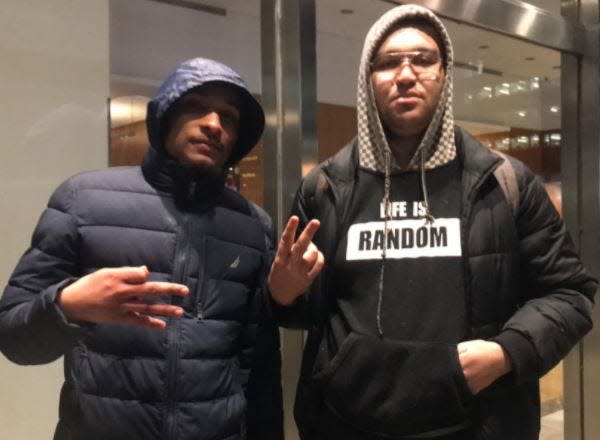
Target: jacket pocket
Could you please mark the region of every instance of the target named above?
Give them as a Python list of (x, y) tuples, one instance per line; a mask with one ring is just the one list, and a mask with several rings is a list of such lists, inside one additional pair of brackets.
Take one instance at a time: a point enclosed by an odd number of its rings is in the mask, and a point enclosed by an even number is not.
[(324, 403), (350, 426), (362, 431), (391, 438), (397, 438), (434, 431), (452, 431), (452, 427), (459, 427), (468, 420), (468, 403), (472, 398), (460, 366), (456, 346), (452, 344), (430, 343), (388, 340), (350, 332), (331, 361), (312, 378), (322, 386)]

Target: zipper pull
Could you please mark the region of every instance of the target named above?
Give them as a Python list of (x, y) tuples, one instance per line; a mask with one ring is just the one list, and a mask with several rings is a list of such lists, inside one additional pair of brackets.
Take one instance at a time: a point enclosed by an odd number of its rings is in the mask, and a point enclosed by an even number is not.
[(197, 181), (191, 181), (188, 188), (188, 200), (192, 201), (195, 197)]
[(197, 305), (197, 319), (202, 320), (203, 318), (203, 305), (200, 301)]

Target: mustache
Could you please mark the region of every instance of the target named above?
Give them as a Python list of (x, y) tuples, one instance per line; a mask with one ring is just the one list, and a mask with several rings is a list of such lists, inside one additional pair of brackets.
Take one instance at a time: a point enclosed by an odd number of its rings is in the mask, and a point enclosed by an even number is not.
[(224, 144), (217, 139), (218, 138), (212, 138), (214, 137), (203, 135), (205, 136), (199, 136), (191, 138), (191, 142), (195, 144), (199, 144), (203, 143), (208, 145), (211, 147), (216, 149), (220, 151), (224, 151)]

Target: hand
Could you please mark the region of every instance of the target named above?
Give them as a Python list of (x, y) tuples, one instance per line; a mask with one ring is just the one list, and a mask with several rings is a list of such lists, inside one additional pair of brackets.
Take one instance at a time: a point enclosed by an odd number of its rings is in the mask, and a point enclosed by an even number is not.
[(312, 242), (313, 237), (320, 225), (318, 220), (311, 220), (307, 225), (296, 241), (294, 242), (299, 221), (298, 217), (292, 216), (289, 220), (282, 234), (275, 258), (268, 279), (268, 285), (272, 298), (281, 305), (289, 305), (309, 288), (315, 278), (321, 271), (324, 265), (324, 256)]
[(498, 343), (484, 340), (472, 340), (459, 343), (457, 347), (460, 363), (469, 388), (474, 395), (486, 388), (502, 376), (510, 372), (512, 368), (509, 357), (504, 350)]
[(183, 316), (183, 308), (174, 305), (153, 303), (147, 296), (152, 295), (171, 295), (184, 296), (188, 294), (188, 288), (183, 285), (165, 282), (154, 282), (148, 281), (149, 271), (145, 266), (137, 267), (105, 268), (87, 275), (64, 288), (59, 296), (59, 304), (68, 319), (74, 321), (83, 321), (95, 323), (114, 323), (129, 324), (154, 328), (164, 328), (167, 324), (162, 320), (152, 315), (179, 317)]

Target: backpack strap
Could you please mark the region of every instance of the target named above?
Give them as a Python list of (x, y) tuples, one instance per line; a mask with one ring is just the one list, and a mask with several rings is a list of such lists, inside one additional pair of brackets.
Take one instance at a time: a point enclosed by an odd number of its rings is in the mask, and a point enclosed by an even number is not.
[(519, 207), (520, 200), (519, 188), (514, 168), (508, 157), (503, 153), (496, 150), (490, 150), (503, 159), (503, 162), (495, 169), (494, 174), (508, 202), (514, 218), (516, 217)]

